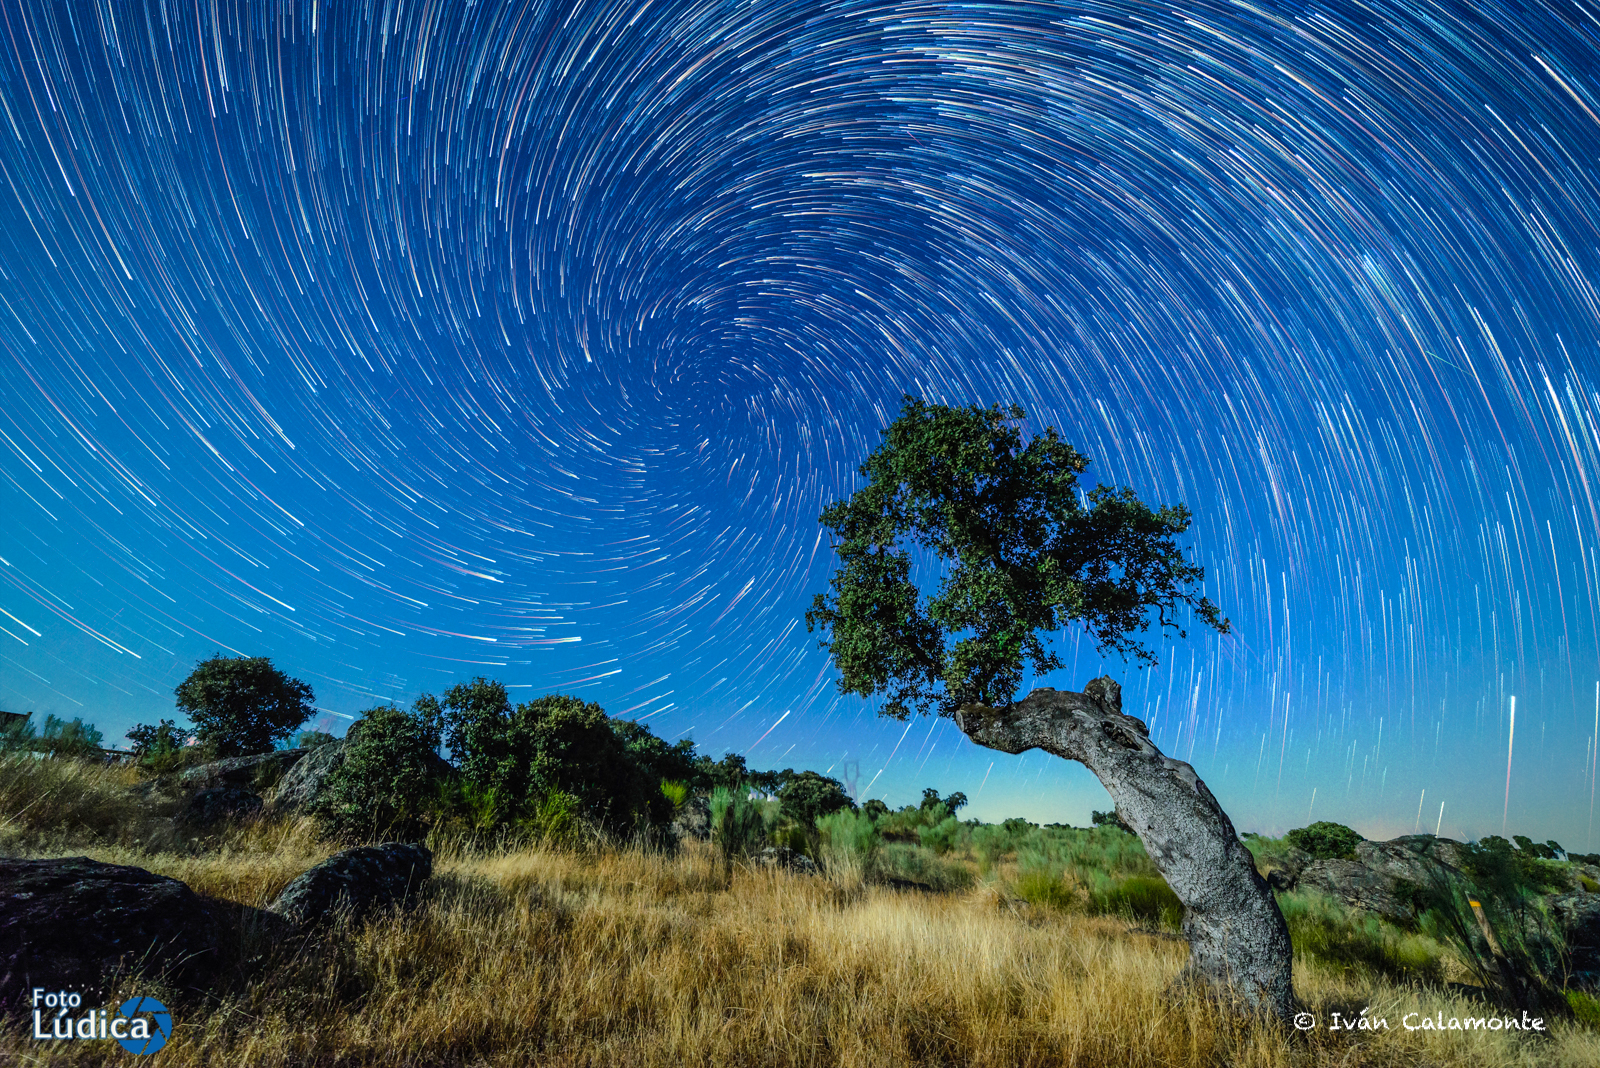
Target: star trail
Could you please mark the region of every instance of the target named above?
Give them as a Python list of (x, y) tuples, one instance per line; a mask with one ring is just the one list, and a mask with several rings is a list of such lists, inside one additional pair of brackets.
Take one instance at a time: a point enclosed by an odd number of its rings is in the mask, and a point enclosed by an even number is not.
[(1165, 750), (1194, 763), (1243, 830), (1279, 831), (1325, 817), (1385, 838), (1432, 822), (1459, 838), (1510, 830), (1592, 849), (1600, 675), (1600, 7), (1585, 5), (732, 2), (0, 3), (0, 706), (97, 721), (108, 737), (172, 712), (172, 688), (210, 654), (264, 655), (316, 688), (324, 724), (487, 674), (520, 698), (566, 691), (758, 767), (815, 767), (902, 805), (930, 784), (974, 796), (971, 815), (1083, 823), (1106, 796), (1083, 768), (976, 749), (945, 720), (893, 723), (833, 689), (834, 673), (801, 618), (835, 564), (816, 515), (860, 484), (856, 470), (907, 393), (945, 404), (1017, 402), (1095, 460), (1086, 477), (1193, 509), (1188, 541), (1235, 633), (1158, 642), (1159, 668), (1106, 661), (1077, 633), (1059, 637), (1072, 667), (1037, 683), (1072, 689), (1109, 670)]

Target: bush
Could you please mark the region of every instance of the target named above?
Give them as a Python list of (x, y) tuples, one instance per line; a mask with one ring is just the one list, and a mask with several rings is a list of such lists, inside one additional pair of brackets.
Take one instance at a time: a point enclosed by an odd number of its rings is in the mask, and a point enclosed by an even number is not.
[[(438, 711), (452, 757), (480, 798), (492, 800), (494, 823), (510, 823), (532, 816), (553, 790), (574, 798), (582, 817), (615, 832), (631, 830), (639, 820), (670, 819), (670, 806), (659, 790), (660, 776), (650, 777), (635, 761), (628, 747), (600, 706), (565, 695), (548, 695), (512, 708), (502, 684), (479, 678), (450, 690), (440, 702), (427, 697), (419, 706)], [(642, 743), (640, 734), (628, 732), (637, 749)]]
[(193, 721), (197, 740), (222, 758), (268, 752), (312, 715), (314, 696), (311, 686), (274, 668), (269, 658), (229, 658), (218, 656), (203, 662), (175, 690), (177, 707)]
[(1132, 830), (1115, 810), (1105, 812), (1092, 811), (1091, 815), (1092, 825), (1096, 827), (1104, 826), (1113, 827), (1125, 833), (1133, 834)]
[(164, 719), (155, 725), (139, 724), (125, 733), (127, 738), (131, 742), (136, 762), (141, 767), (156, 774), (164, 774), (176, 769), (179, 764), (186, 739), (186, 731), (179, 731), (174, 720)]
[(812, 829), (819, 818), (844, 809), (853, 810), (855, 806), (839, 781), (812, 771), (804, 771), (785, 782), (778, 792), (783, 814), (801, 828)]
[(366, 711), (361, 732), (355, 741), (350, 743), (343, 762), (329, 774), (326, 785), (311, 810), (327, 833), (335, 837), (364, 839), (386, 837), (414, 840), (421, 837), (428, 810), (427, 800), (437, 793), (434, 783), (437, 740), (421, 718), (392, 707), (379, 707)]
[(890, 812), (888, 805), (880, 799), (869, 799), (862, 807), (862, 811), (875, 821), (880, 820)]
[(1329, 821), (1318, 821), (1307, 827), (1292, 830), (1283, 837), (1285, 841), (1319, 860), (1355, 859), (1355, 847), (1364, 840), (1362, 836), (1349, 827)]
[(878, 854), (874, 866), (874, 874), (880, 881), (912, 883), (930, 890), (942, 892), (964, 890), (972, 886), (975, 880), (971, 871), (963, 865), (944, 860), (917, 846), (898, 843), (885, 843)]
[(920, 844), (938, 855), (948, 853), (957, 843), (964, 829), (962, 824), (952, 815), (946, 817), (938, 824), (923, 827), (919, 834)]
[(820, 853), (824, 869), (832, 879), (846, 885), (858, 885), (868, 873), (881, 839), (872, 818), (863, 812), (855, 812), (845, 809), (818, 818), (816, 825), (821, 840)]
[(728, 862), (760, 850), (767, 836), (767, 823), (765, 810), (762, 804), (751, 799), (746, 790), (715, 787), (709, 798), (710, 823), (713, 842)]
[(1278, 904), (1287, 924), (1295, 952), (1344, 970), (1393, 978), (1437, 982), (1443, 977), (1444, 947), (1433, 937), (1400, 931), (1371, 913), (1353, 910), (1328, 897), (1307, 890), (1277, 894)]
[(1017, 880), (1016, 889), (1018, 896), (1031, 903), (1064, 911), (1073, 910), (1080, 902), (1063, 881), (1048, 871), (1035, 869), (1023, 872)]
[(315, 730), (306, 730), (299, 733), (294, 737), (294, 747), (313, 749), (338, 741), (335, 737), (329, 733)]

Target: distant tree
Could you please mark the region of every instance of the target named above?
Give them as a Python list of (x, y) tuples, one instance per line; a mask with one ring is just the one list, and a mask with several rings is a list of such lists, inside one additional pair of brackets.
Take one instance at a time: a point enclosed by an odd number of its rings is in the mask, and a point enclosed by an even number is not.
[(298, 733), (294, 739), (294, 746), (301, 748), (313, 749), (334, 742), (338, 740), (330, 733), (314, 730), (306, 730)]
[(1133, 833), (1131, 829), (1115, 810), (1105, 812), (1091, 811), (1092, 826), (1111, 826), (1127, 833)]
[(135, 760), (138, 765), (150, 771), (160, 774), (172, 771), (178, 766), (188, 733), (187, 729), (179, 729), (173, 719), (160, 719), (157, 725), (139, 724), (125, 733), (132, 746)]
[(942, 799), (937, 790), (931, 787), (924, 789), (920, 809), (932, 818), (934, 823), (947, 816), (954, 816), (959, 809), (967, 804), (965, 793), (957, 792)]
[(329, 835), (347, 839), (380, 838), (414, 839), (423, 833), (428, 802), (434, 795), (439, 763), (436, 753), (439, 741), (425, 717), (393, 707), (376, 707), (364, 713), (362, 732), (347, 748), (343, 761), (330, 772), (326, 784), (311, 809)]
[(1364, 840), (1360, 834), (1345, 825), (1327, 821), (1318, 821), (1307, 827), (1292, 830), (1283, 837), (1292, 845), (1318, 859), (1354, 859), (1356, 846)]
[(890, 812), (888, 805), (880, 799), (873, 798), (866, 801), (862, 806), (862, 811), (875, 821), (881, 819)]
[(211, 749), (219, 758), (268, 752), (313, 715), (314, 694), (311, 686), (276, 669), (268, 657), (214, 657), (201, 663), (175, 690), (177, 708), (192, 720), (197, 741)]
[(660, 775), (652, 776), (639, 766), (600, 705), (564, 695), (548, 695), (512, 708), (502, 684), (479, 678), (451, 689), (437, 703), (451, 758), (471, 786), (492, 799), (494, 818), (501, 821), (532, 816), (553, 792), (573, 797), (583, 817), (616, 830), (626, 830), (639, 818), (650, 818), (660, 796)]
[(785, 769), (781, 771), (756, 771), (748, 772), (746, 779), (747, 785), (769, 796), (775, 796), (779, 794), (787, 783), (796, 777), (797, 773), (792, 769)]
[(818, 818), (843, 809), (854, 809), (854, 805), (840, 781), (809, 770), (797, 774), (781, 787), (778, 794), (782, 812), (809, 833), (814, 827)]
[(47, 716), (35, 744), (35, 749), (51, 756), (82, 757), (103, 745), (103, 733), (92, 723), (85, 723), (81, 717), (66, 722), (53, 714)]
[(729, 751), (721, 760), (714, 763), (708, 770), (710, 783), (713, 788), (718, 786), (734, 789), (744, 785), (749, 773), (744, 755)]

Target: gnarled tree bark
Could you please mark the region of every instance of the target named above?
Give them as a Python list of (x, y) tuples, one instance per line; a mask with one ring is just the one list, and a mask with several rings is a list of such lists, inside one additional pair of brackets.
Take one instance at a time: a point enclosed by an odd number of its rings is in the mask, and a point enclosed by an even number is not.
[(1036, 748), (1086, 765), (1105, 786), (1123, 820), (1138, 834), (1152, 860), (1185, 907), (1183, 929), (1192, 953), (1179, 981), (1200, 980), (1229, 1000), (1287, 1021), (1296, 1008), (1292, 984), (1292, 948), (1283, 915), (1226, 813), (1189, 764), (1165, 756), (1151, 743), (1145, 723), (1121, 712), (1120, 685), (1107, 675), (1087, 683), (1085, 693), (1038, 688), (1008, 711), (972, 704), (963, 706), (954, 718), (963, 733), (982, 746), (1013, 754)]

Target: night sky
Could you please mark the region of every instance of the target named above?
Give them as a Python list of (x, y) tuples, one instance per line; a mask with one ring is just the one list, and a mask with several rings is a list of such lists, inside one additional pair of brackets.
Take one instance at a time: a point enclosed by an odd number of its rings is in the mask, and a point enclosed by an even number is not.
[(964, 815), (1081, 823), (1110, 800), (1086, 769), (1035, 753), (1013, 758), (974, 747), (946, 720), (891, 721), (833, 687), (837, 676), (801, 617), (835, 565), (817, 513), (848, 492), (906, 392), (944, 404), (1016, 402), (1095, 460), (1086, 476), (1194, 511), (1184, 539), (1235, 633), (1157, 642), (1159, 668), (1104, 659), (1074, 631), (1060, 637), (1070, 668), (1040, 681), (1071, 690), (1109, 671), (1164, 750), (1192, 762), (1243, 830), (1280, 831), (1325, 817), (1381, 838), (1422, 828), (1462, 839), (1505, 830), (1592, 851), (1600, 651), (1600, 6), (1560, 5), (739, 2), (0, 3), (0, 707), (94, 720), (108, 737), (174, 712), (172, 688), (209, 655), (263, 655), (315, 687), (321, 727), (483, 674), (507, 682), (515, 700), (565, 691), (757, 767), (814, 767), (898, 806), (931, 785), (975, 799)]

